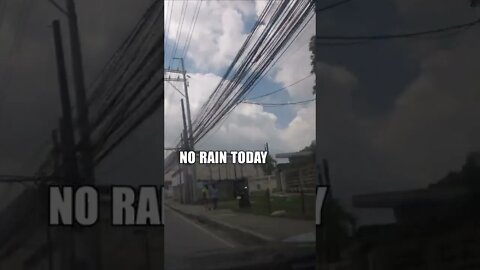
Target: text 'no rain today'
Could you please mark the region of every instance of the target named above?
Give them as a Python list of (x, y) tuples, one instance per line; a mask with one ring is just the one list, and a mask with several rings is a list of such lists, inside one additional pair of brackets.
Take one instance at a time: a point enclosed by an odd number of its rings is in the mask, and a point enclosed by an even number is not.
[(267, 161), (268, 152), (266, 151), (203, 151), (180, 151), (179, 158), (179, 164), (192, 164), (196, 163), (203, 164), (224, 164), (228, 163), (237, 164), (265, 164)]

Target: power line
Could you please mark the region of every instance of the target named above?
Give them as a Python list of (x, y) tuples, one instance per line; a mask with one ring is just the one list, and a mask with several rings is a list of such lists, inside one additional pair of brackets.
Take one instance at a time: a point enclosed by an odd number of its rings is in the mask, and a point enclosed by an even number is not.
[[(282, 57), (289, 49), (296, 40), (297, 40), (301, 33), (303, 33), (305, 28), (310, 22), (314, 16), (314, 14), (311, 14), (311, 15), (307, 20), (305, 24), (302, 27), (297, 33), (296, 36), (292, 39), (288, 45), (270, 67), (252, 87), (253, 88), (255, 88), (263, 79), (278, 62)], [(341, 6), (350, 2), (354, 0), (343, 0), (323, 7), (316, 10), (316, 13), (327, 11), (334, 8)], [(270, 93), (273, 94), (282, 90), (290, 86), (286, 87)], [(261, 97), (249, 98), (252, 99), (256, 99), (265, 96), (259, 96)], [(312, 75), (312, 74), (308, 76), (307, 77), (313, 76)]]
[(184, 21), (186, 16), (186, 12), (188, 5), (188, 1), (183, 1), (182, 6), (180, 17), (180, 24), (178, 28), (177, 26), (177, 31), (175, 40), (175, 44), (172, 50), (171, 58), (168, 66), (170, 66), (172, 61), (173, 61), (173, 58), (176, 57), (177, 50), (180, 43), (180, 39), (183, 27)]
[(114, 138), (113, 138), (111, 143), (105, 147), (103, 151), (98, 153), (95, 159), (95, 163), (98, 164), (136, 129), (139, 125), (143, 123), (144, 120), (150, 116), (155, 112), (157, 108), (163, 105), (164, 96), (162, 91), (161, 95), (155, 98), (148, 99), (148, 101), (152, 101), (150, 103), (145, 105), (145, 109), (141, 112), (137, 118), (131, 121), (129, 126), (125, 126), (125, 128), (117, 133), (118, 135)]
[(272, 95), (287, 89), (290, 87), (295, 85), (303, 81), (312, 76), (313, 76), (313, 74), (309, 74), (308, 76), (303, 77), (303, 78), (292, 83), (288, 85), (273, 91), (267, 93), (262, 95), (250, 98), (247, 99), (249, 100), (253, 100), (265, 97), (271, 95)]
[[(314, 1), (308, 0), (300, 0), (296, 1), (268, 1), (266, 5), (249, 34), (220, 81), (205, 103), (201, 107), (197, 117), (194, 122), (194, 141), (198, 142), (213, 128), (227, 118), (236, 106), (242, 103), (244, 98), (259, 82), (268, 72), (288, 49), (313, 17)], [(351, 0), (344, 0), (320, 9), (324, 11), (351, 2)], [(166, 170), (173, 164), (174, 160), (169, 156), (166, 160)], [(301, 101), (295, 104), (305, 103), (310, 101)], [(276, 107), (280, 104), (270, 104)]]
[(256, 102), (244, 101), (241, 103), (249, 104), (265, 106), (278, 106), (295, 105), (302, 104), (311, 102), (316, 100), (315, 98), (313, 99), (305, 100), (293, 102), (277, 103), (264, 103)]
[[(242, 49), (248, 47), (250, 50), (236, 71), (234, 77), (227, 82), (224, 91), (219, 92), (219, 87), (215, 90), (211, 99), (215, 97), (216, 91), (218, 95), (217, 99), (208, 110), (203, 112), (203, 120), (197, 121), (197, 136), (194, 137), (196, 141), (200, 140), (203, 136), (229, 112), (242, 101), (242, 96), (246, 95), (252, 87), (271, 65), (278, 55), (288, 47), (291, 43), (293, 36), (298, 36), (298, 32), (299, 28), (303, 29), (308, 15), (313, 9), (313, 5), (311, 1), (298, 1), (294, 2), (283, 2), (275, 7), (271, 5), (266, 8), (267, 12), (273, 11), (272, 17), (260, 36), (250, 47), (248, 38)], [(238, 86), (238, 91), (232, 95), (229, 94)], [(244, 77), (246, 78), (244, 82), (240, 84)], [(261, 17), (258, 21), (265, 21)], [(241, 55), (243, 51), (238, 52)]]
[[(146, 23), (142, 26), (143, 35), (143, 39), (140, 40), (140, 45), (130, 50), (133, 55), (130, 59), (126, 59), (126, 63), (122, 64), (123, 69), (112, 73), (113, 79), (109, 75), (105, 79), (107, 82), (112, 79), (115, 80), (111, 84), (105, 83), (108, 88), (111, 95), (105, 94), (105, 99), (94, 118), (93, 124), (93, 128), (97, 127), (122, 100), (125, 100), (125, 94), (130, 87), (135, 87), (134, 83), (140, 81), (143, 74), (146, 74), (142, 71), (148, 70), (153, 65), (158, 67), (158, 62), (163, 55), (158, 48), (163, 44), (163, 36), (161, 35), (155, 38), (154, 34), (158, 34), (158, 30), (161, 29), (161, 24), (158, 19), (162, 16), (159, 11), (155, 17), (155, 13), (149, 14), (149, 20), (153, 21), (149, 27)], [(130, 51), (125, 51), (124, 55), (128, 53)]]
[[(93, 91), (89, 98), (89, 105), (92, 105), (93, 101), (96, 101), (100, 99), (100, 95), (108, 93), (109, 88), (106, 85), (108, 81), (112, 79), (112, 77), (118, 76), (122, 77), (125, 73), (121, 73), (121, 69), (125, 66), (130, 67), (134, 58), (137, 56), (140, 50), (137, 50), (132, 57), (128, 58), (128, 52), (134, 50), (135, 45), (140, 46), (146, 42), (146, 37), (140, 38), (147, 27), (147, 25), (151, 19), (157, 6), (161, 2), (157, 0), (152, 4), (142, 16), (133, 29), (107, 62), (100, 73), (96, 76), (95, 80), (90, 85), (89, 89), (93, 89)], [(138, 39), (139, 43), (135, 43)]]
[(198, 2), (194, 15), (193, 23), (188, 35), (187, 40), (184, 46), (182, 59), (183, 57), (185, 60), (185, 57), (187, 54), (190, 44), (191, 39), (195, 28), (198, 17), (203, 0), (200, 0), (200, 2)]
[(166, 42), (168, 40), (168, 36), (170, 29), (171, 22), (173, 15), (173, 11), (174, 3), (173, 1), (169, 1), (171, 5), (170, 6), (170, 14), (167, 25), (167, 31), (165, 33), (165, 38)]
[(469, 22), (450, 26), (446, 27), (429, 30), (416, 32), (396, 34), (367, 35), (361, 36), (316, 36), (316, 40), (380, 40), (401, 39), (416, 38), (429, 35), (448, 32), (458, 30), (462, 30), (467, 29), (480, 23), (480, 19), (476, 19), (476, 20)]
[[(104, 158), (146, 119), (162, 103), (158, 100), (163, 100), (163, 69), (162, 71), (164, 56), (161, 47), (164, 43), (164, 37), (158, 30), (153, 27), (149, 27), (146, 31), (145, 35), (150, 37), (155, 34), (158, 36), (144, 46), (145, 54), (136, 66), (131, 74), (119, 88), (100, 114), (101, 116), (97, 122), (98, 132), (99, 135), (95, 145), (96, 153), (96, 164)], [(157, 21), (163, 12), (163, 7), (161, 4), (161, 8), (154, 20), (153, 24), (160, 28), (162, 24)]]
[(337, 7), (348, 3), (354, 0), (342, 0), (344, 1), (340, 1), (335, 3), (330, 4), (318, 9), (318, 10), (315, 11), (320, 12), (321, 12), (329, 10)]
[[(155, 0), (147, 10), (129, 35), (115, 53), (93, 83), (94, 90), (89, 100), (90, 111), (97, 112), (91, 114), (93, 119), (92, 136), (94, 142), (95, 160), (96, 165), (111, 152), (125, 139), (157, 108), (162, 104), (158, 100), (163, 100), (163, 71), (159, 72), (163, 68), (163, 51), (164, 39), (163, 24), (160, 20), (164, 12), (163, 1)], [(53, 153), (51, 149), (46, 159), (40, 166), (39, 173), (45, 173), (50, 170)], [(98, 106), (97, 111), (91, 110)], [(160, 72), (162, 76), (156, 76)]]
[[(223, 78), (206, 103), (202, 106), (201, 111), (203, 111), (204, 117), (197, 117), (195, 131), (197, 133), (194, 137), (196, 142), (200, 141), (202, 137), (226, 117), (242, 100), (242, 96), (246, 95), (254, 83), (268, 68), (279, 54), (286, 49), (288, 43), (299, 29), (305, 22), (308, 15), (313, 9), (313, 2), (309, 1), (297, 1), (293, 2), (283, 1), (278, 6), (274, 6), (280, 2), (269, 1), (246, 40), (235, 57), (233, 62), (227, 70)], [(270, 12), (272, 13), (268, 23), (265, 28), (259, 27), (266, 19)], [(167, 164), (170, 164), (171, 158), (167, 158)], [(259, 38), (253, 39), (256, 34), (259, 34)], [(241, 58), (243, 62), (237, 63)], [(232, 77), (229, 79), (230, 73)]]
[[(301, 33), (302, 33), (313, 17), (314, 14), (312, 14), (307, 20), (307, 21), (300, 30), (297, 34), (290, 42), (287, 46), (268, 69), (252, 87), (253, 88), (255, 88), (264, 78), (278, 62), (289, 49), (295, 41), (296, 40), (297, 40)], [(352, 0), (348, 0), (347, 2), (351, 1)]]

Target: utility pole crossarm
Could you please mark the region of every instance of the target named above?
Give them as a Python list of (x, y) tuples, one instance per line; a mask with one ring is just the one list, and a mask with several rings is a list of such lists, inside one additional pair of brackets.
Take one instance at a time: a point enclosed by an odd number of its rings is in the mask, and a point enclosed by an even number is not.
[(182, 70), (177, 70), (169, 69), (165, 69), (164, 72), (171, 73), (183, 74), (185, 72)]
[(180, 94), (185, 97), (185, 95), (174, 85), (169, 81), (167, 82)]
[(164, 150), (171, 151), (175, 151), (182, 150), (182, 148), (174, 147), (165, 147)]
[(48, 0), (51, 4), (61, 12), (68, 17), (70, 16), (69, 12), (67, 11), (57, 3), (56, 4), (55, 0)]
[(164, 78), (164, 81), (168, 82), (173, 81), (180, 82), (184, 82), (185, 80), (181, 78)]

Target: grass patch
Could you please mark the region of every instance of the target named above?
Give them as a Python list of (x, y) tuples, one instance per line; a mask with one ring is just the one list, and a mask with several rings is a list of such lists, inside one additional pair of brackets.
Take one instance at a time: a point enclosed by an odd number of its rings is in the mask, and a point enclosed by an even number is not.
[(271, 212), (282, 210), (286, 211), (286, 214), (282, 217), (313, 220), (315, 216), (315, 195), (304, 195), (304, 209), (302, 209), (302, 199), (301, 195), (293, 195), (285, 197), (270, 196), (270, 208), (268, 202), (268, 198), (264, 192), (252, 192), (250, 195), (251, 208), (247, 208), (239, 209), (237, 200), (225, 201), (219, 202), (219, 208), (226, 209), (230, 209), (234, 211), (254, 214), (270, 216)]

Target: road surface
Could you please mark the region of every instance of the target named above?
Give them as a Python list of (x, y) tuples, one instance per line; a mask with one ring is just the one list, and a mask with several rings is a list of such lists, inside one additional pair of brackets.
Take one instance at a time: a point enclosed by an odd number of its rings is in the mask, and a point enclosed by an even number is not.
[(166, 207), (165, 212), (165, 262), (166, 270), (174, 269), (175, 265), (184, 259), (200, 252), (216, 250), (221, 250), (227, 248), (235, 248), (234, 244), (224, 239), (203, 227), (203, 226), (193, 221)]

